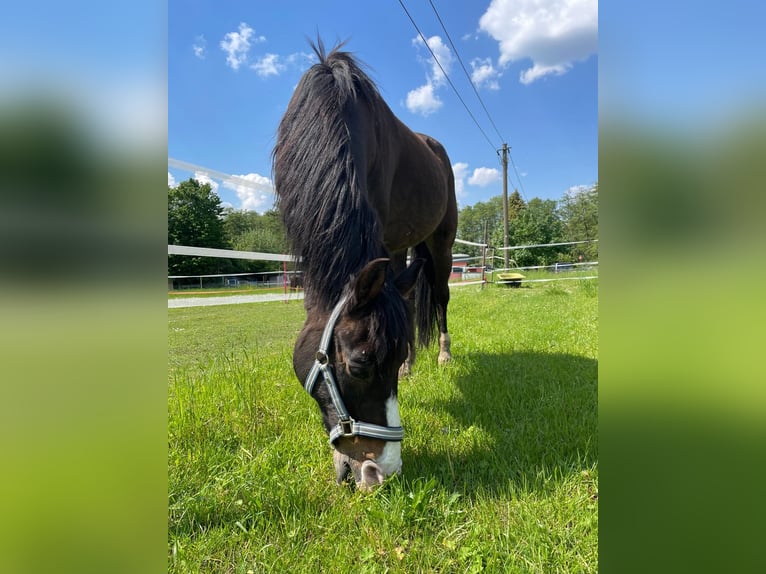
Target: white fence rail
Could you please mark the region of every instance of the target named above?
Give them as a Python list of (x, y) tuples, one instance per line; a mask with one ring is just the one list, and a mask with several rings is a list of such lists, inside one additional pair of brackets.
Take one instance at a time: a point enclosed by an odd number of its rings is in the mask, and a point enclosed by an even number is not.
[[(255, 252), (251, 252), (186, 246), (168, 245), (168, 255), (182, 255), (221, 258), (287, 262), (294, 262), (295, 258), (291, 255)], [(516, 267), (508, 269), (495, 269), (494, 272), (532, 270), (570, 271), (577, 267), (593, 268), (599, 265), (597, 261), (536, 266)], [(598, 279), (597, 275), (535, 279), (493, 280), (495, 284), (504, 284), (535, 283), (568, 280), (587, 280)], [(598, 238), (593, 240), (515, 246), (500, 249), (514, 250), (556, 246), (572, 245), (597, 242)], [(246, 273), (232, 274), (225, 274), (186, 276), (168, 276), (169, 280), (178, 279), (226, 277), (233, 277), (239, 275), (253, 275), (253, 273)], [(489, 282), (484, 277), (477, 281), (463, 281), (450, 283), (450, 287), (459, 287), (473, 285), (482, 285)], [(489, 247), (485, 244), (456, 239), (455, 242), (484, 248)], [(466, 261), (470, 259), (481, 259), (481, 257), (461, 257), (458, 261)], [(281, 272), (285, 274), (293, 272)]]
[(168, 245), (168, 255), (185, 255), (219, 258), (254, 260), (277, 261), (283, 262), (287, 261), (291, 262), (295, 260), (292, 256), (288, 255), (256, 252), (251, 252), (231, 250), (185, 246)]

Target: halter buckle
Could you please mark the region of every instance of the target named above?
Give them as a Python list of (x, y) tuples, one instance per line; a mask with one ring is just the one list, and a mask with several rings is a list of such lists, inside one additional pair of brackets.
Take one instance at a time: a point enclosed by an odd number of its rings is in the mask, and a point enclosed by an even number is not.
[(322, 351), (317, 351), (316, 355), (315, 356), (316, 360), (322, 365), (326, 365), (328, 363), (329, 359), (326, 353)]
[(340, 436), (345, 437), (354, 437), (353, 429), (353, 425), (354, 421), (351, 419), (347, 420), (340, 420), (339, 422), (340, 428), (343, 434)]

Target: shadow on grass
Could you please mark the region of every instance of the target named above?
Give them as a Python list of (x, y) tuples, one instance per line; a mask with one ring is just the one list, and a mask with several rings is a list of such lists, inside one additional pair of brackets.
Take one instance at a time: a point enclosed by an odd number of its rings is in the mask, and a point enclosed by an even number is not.
[(597, 427), (598, 421), (597, 360), (572, 355), (523, 352), (508, 355), (477, 353), (461, 358), (466, 367), (453, 380), (459, 392), (445, 401), (434, 396), (432, 403), (422, 406), (440, 414), (439, 418), (453, 422), (437, 431), (437, 436), (425, 447), (414, 452), (403, 449), (405, 475), (434, 477), (448, 487), (468, 493), (480, 486), (491, 492), (510, 488), (542, 490), (572, 472), (588, 469), (596, 463), (598, 455)]

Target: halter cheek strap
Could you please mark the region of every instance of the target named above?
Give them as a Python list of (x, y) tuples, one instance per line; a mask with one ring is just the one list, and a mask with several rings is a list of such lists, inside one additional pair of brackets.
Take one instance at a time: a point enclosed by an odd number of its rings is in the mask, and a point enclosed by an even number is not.
[(338, 417), (338, 423), (330, 430), (329, 437), (330, 443), (334, 444), (336, 440), (342, 437), (364, 436), (381, 440), (397, 442), (403, 440), (404, 432), (401, 426), (391, 427), (356, 421), (349, 414), (341, 397), (338, 386), (329, 363), (328, 351), (335, 325), (347, 300), (345, 295), (335, 306), (329, 318), (322, 335), (319, 348), (314, 362), (304, 384), (305, 391), (311, 394), (318, 379), (321, 374), (327, 386), (330, 397)]

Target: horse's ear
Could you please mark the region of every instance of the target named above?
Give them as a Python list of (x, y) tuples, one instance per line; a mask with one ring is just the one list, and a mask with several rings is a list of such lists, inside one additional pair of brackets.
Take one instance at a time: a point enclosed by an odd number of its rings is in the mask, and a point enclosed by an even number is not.
[(418, 258), (413, 260), (409, 266), (394, 280), (394, 284), (401, 295), (406, 297), (415, 285), (419, 274), (425, 261), (423, 258)]
[(375, 299), (380, 293), (384, 285), (390, 261), (388, 258), (379, 258), (369, 262), (361, 271), (355, 281), (354, 288), (354, 307), (359, 308), (364, 306)]

